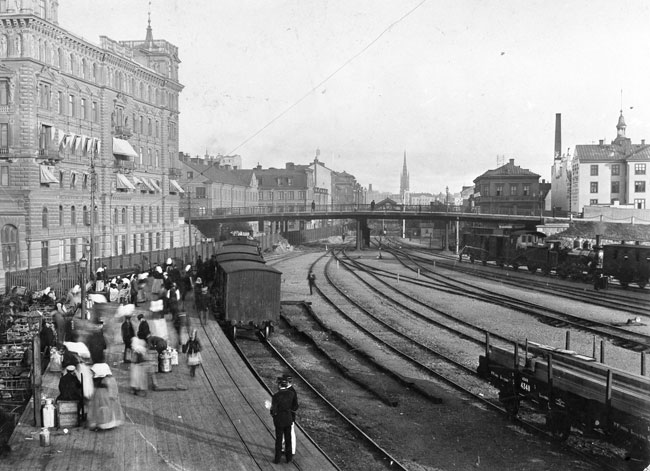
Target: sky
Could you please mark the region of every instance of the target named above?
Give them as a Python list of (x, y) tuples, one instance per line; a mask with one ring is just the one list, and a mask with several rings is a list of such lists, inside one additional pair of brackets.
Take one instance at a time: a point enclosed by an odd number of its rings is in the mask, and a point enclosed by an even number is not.
[(184, 87), (180, 100), (180, 150), (193, 155), (240, 154), (244, 167), (283, 168), (287, 162), (304, 164), (312, 162), (318, 148), (325, 167), (354, 175), (359, 183), (376, 191), (398, 192), (405, 152), (411, 192), (458, 192), (481, 174), (511, 160), (549, 181), (553, 162), (556, 112), (562, 114), (562, 149), (574, 151), (575, 145), (614, 140), (620, 110), (625, 116), (628, 137), (635, 143), (650, 138), (650, 15), (650, 3), (645, 0), (527, 0), (150, 0), (59, 0), (59, 26), (97, 45), (101, 35), (117, 40), (145, 39), (148, 10), (155, 39), (164, 39), (179, 47), (180, 64), (179, 77)]

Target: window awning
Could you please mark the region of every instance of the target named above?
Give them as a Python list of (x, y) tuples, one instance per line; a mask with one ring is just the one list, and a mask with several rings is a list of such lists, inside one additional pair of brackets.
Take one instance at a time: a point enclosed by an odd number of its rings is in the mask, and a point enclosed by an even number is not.
[(160, 187), (155, 180), (151, 179), (150, 178), (150, 182), (152, 186), (153, 186), (156, 191), (161, 192), (162, 192), (161, 188)]
[(141, 179), (134, 175), (131, 176), (133, 184), (137, 187), (138, 185), (142, 185), (143, 183)]
[(127, 159), (134, 159), (138, 157), (138, 155), (128, 141), (113, 137), (113, 153), (116, 158)]
[(149, 179), (145, 177), (141, 177), (140, 179), (144, 185), (145, 186), (141, 187), (142, 190), (147, 191), (153, 192), (156, 190), (155, 189), (152, 185), (150, 180)]
[(121, 174), (117, 173), (119, 174), (116, 174), (117, 180), (117, 188), (120, 189), (130, 189), (135, 190), (135, 186), (128, 179), (125, 175)]
[(170, 179), (170, 192), (172, 192), (185, 193), (185, 192), (175, 179)]
[(59, 183), (59, 181), (56, 177), (53, 172), (49, 167), (42, 165), (40, 167), (40, 183), (42, 184)]

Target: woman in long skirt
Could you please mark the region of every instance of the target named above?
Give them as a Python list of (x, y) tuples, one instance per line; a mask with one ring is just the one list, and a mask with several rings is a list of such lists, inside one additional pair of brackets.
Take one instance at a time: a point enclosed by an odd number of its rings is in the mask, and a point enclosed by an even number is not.
[(193, 329), (190, 337), (186, 344), (187, 362), (190, 369), (190, 375), (194, 378), (196, 368), (200, 365), (202, 361), (200, 352), (201, 350), (201, 346), (199, 341), (197, 338), (197, 330)]
[(136, 337), (134, 337), (131, 342), (131, 348), (133, 353), (132, 362), (130, 366), (130, 384), (133, 394), (137, 395), (140, 391), (145, 396), (148, 389), (148, 382), (147, 365), (145, 356), (147, 351), (147, 345), (145, 341)]
[(117, 382), (113, 376), (109, 366), (105, 363), (96, 363), (92, 368), (94, 375), (94, 383), (95, 389), (94, 394), (90, 402), (87, 419), (89, 429), (94, 430), (100, 429), (103, 430), (114, 428), (123, 424), (124, 420), (124, 414), (119, 401), (119, 396)]

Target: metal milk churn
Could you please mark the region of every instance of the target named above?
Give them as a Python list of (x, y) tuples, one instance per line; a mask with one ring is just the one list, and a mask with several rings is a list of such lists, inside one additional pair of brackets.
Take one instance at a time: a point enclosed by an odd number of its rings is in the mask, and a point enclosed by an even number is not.
[(46, 428), (55, 427), (55, 407), (52, 402), (52, 399), (48, 398), (45, 404), (42, 408), (43, 427)]
[(39, 435), (40, 437), (40, 444), (42, 447), (46, 447), (50, 446), (50, 433), (48, 428), (44, 427), (43, 427)]

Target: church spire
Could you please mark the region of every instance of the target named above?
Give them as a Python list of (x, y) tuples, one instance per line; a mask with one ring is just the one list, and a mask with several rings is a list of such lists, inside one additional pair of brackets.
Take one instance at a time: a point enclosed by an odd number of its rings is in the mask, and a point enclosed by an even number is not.
[(152, 46), (153, 44), (153, 37), (151, 25), (151, 1), (149, 1), (148, 22), (147, 30), (146, 33), (145, 44), (148, 48)]
[(404, 196), (404, 193), (410, 191), (409, 182), (409, 176), (407, 168), (406, 159), (406, 153), (404, 150), (403, 167), (400, 179), (400, 195)]

